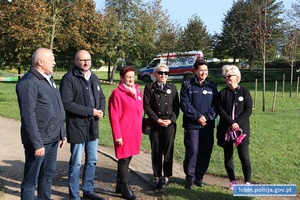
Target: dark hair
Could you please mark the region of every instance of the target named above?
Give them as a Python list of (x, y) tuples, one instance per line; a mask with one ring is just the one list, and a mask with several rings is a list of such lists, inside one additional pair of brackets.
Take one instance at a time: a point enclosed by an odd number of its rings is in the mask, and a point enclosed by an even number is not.
[(199, 66), (203, 65), (207, 65), (207, 62), (205, 60), (201, 59), (197, 60), (194, 64), (194, 69), (197, 70)]
[(122, 67), (120, 71), (120, 76), (123, 77), (124, 77), (127, 72), (131, 71), (136, 72), (134, 68), (132, 66), (126, 65)]

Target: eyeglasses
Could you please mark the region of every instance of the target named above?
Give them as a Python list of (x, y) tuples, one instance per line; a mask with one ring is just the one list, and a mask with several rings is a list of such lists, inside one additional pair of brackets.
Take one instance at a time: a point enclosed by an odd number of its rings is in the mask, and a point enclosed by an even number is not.
[(159, 71), (157, 73), (160, 75), (166, 74), (164, 75), (169, 75), (169, 71)]
[(76, 59), (80, 62), (91, 62), (91, 59)]
[(223, 78), (231, 78), (233, 76), (237, 76), (235, 75), (227, 75)]

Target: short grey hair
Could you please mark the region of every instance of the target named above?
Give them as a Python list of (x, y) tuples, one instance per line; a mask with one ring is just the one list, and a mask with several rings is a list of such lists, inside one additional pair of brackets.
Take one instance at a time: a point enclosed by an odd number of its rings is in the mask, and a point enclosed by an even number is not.
[(45, 58), (45, 54), (49, 53), (53, 53), (51, 52), (53, 51), (47, 48), (39, 48), (37, 49), (36, 49), (34, 53), (32, 55), (32, 66), (35, 66), (39, 60), (43, 60)]
[(241, 75), (240, 71), (238, 67), (234, 65), (224, 65), (222, 68), (222, 74), (224, 78), (228, 73), (229, 72), (231, 72), (238, 77), (238, 84), (241, 80)]

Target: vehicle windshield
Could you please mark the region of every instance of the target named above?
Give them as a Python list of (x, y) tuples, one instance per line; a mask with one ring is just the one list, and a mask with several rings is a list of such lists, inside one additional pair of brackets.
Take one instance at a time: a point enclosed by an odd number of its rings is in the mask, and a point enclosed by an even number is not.
[(158, 60), (154, 60), (149, 64), (148, 68), (153, 68), (158, 67), (156, 66), (160, 63), (160, 59), (156, 59)]

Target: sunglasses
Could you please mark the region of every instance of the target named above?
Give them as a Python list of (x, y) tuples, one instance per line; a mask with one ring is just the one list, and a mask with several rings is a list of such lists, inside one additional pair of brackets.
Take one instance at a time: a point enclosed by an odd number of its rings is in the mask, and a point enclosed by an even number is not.
[(169, 71), (159, 71), (157, 73), (160, 75), (166, 74), (164, 75), (169, 75)]
[(231, 78), (233, 76), (237, 76), (235, 75), (227, 75), (223, 78)]

